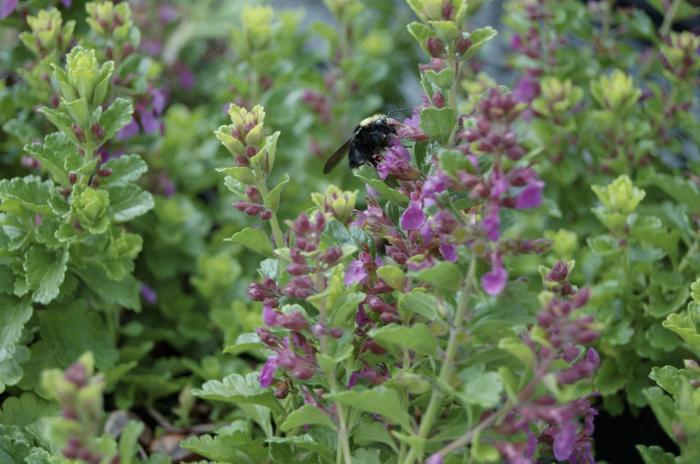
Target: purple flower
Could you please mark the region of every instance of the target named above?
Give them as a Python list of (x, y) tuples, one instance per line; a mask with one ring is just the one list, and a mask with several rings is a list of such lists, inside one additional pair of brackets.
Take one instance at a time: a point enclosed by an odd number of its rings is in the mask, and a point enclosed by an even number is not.
[(442, 464), (443, 462), (443, 457), (440, 453), (436, 453), (432, 455), (426, 460), (426, 464)]
[(135, 136), (140, 132), (139, 126), (136, 120), (132, 118), (132, 120), (118, 132), (117, 137), (118, 140), (122, 140), (130, 138)]
[(72, 4), (72, 0), (61, 0), (61, 2), (65, 8), (70, 8)]
[(511, 38), (510, 43), (510, 47), (515, 51), (519, 51), (523, 48), (523, 44), (521, 36), (516, 34)]
[(278, 362), (276, 357), (272, 356), (265, 362), (261, 370), (259, 378), (260, 383), (261, 387), (265, 388), (269, 387), (272, 383), (275, 373), (278, 367)]
[(360, 282), (365, 279), (368, 275), (363, 262), (358, 259), (351, 262), (349, 266), (347, 267), (344, 279), (344, 283), (349, 286)]
[(449, 177), (441, 171), (437, 171), (435, 174), (427, 178), (424, 183), (422, 192), (424, 196), (431, 198), (445, 191), (447, 188)]
[(140, 294), (143, 299), (148, 303), (152, 305), (157, 302), (157, 293), (151, 287), (146, 284), (142, 284), (140, 288)]
[(442, 256), (447, 260), (453, 262), (457, 261), (457, 254), (455, 245), (447, 242), (442, 241), (439, 246), (439, 250)]
[(541, 205), (542, 201), (542, 190), (544, 186), (544, 183), (539, 181), (535, 181), (524, 188), (516, 198), (516, 208), (521, 209), (535, 208)]
[(528, 72), (518, 80), (512, 92), (514, 98), (519, 102), (529, 103), (540, 95), (540, 87), (539, 82), (534, 74), (535, 73)]
[(403, 229), (407, 231), (420, 229), (425, 222), (426, 218), (419, 203), (415, 201), (412, 201), (407, 208), (403, 213), (400, 219), (400, 224)]
[(483, 275), (481, 280), (482, 286), (486, 293), (493, 296), (501, 293), (505, 286), (508, 274), (502, 264), (500, 257), (495, 258), (497, 259), (492, 259), (492, 270)]
[(491, 205), (486, 216), (483, 220), (481, 225), (487, 238), (492, 241), (497, 241), (500, 236), (500, 220), (499, 209), (497, 205)]
[(271, 326), (275, 326), (279, 324), (279, 320), (280, 314), (272, 308), (268, 306), (264, 306), (263, 313), (263, 320), (266, 325)]
[(553, 450), (556, 459), (560, 461), (566, 461), (571, 455), (573, 453), (576, 442), (576, 424), (571, 420), (563, 424), (559, 424), (559, 428), (554, 437)]
[(410, 164), (410, 155), (404, 146), (400, 143), (398, 139), (394, 138), (381, 161), (377, 165), (377, 169), (380, 179), (386, 179), (390, 174), (400, 180), (414, 180), (419, 176), (419, 172)]
[(3, 19), (9, 16), (16, 8), (19, 0), (0, 0), (0, 19)]

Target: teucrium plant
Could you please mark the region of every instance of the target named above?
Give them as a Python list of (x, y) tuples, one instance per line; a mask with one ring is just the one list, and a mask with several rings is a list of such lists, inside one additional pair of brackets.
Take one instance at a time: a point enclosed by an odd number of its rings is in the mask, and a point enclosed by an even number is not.
[[(193, 394), (207, 399), (229, 401), (242, 405), (245, 415), (262, 426), (272, 419), (278, 432), (265, 432), (271, 459), (281, 462), (298, 459), (308, 452), (325, 462), (388, 461), (405, 463), (461, 460), (468, 456), (480, 463), (506, 459), (514, 463), (546, 456), (590, 462), (593, 409), (587, 401), (591, 376), (600, 362), (595, 351), (582, 349), (598, 337), (592, 317), (577, 314), (589, 295), (567, 282), (573, 262), (540, 269), (546, 290), (538, 298), (525, 285), (509, 284), (506, 261), (511, 254), (543, 252), (548, 241), (518, 237), (500, 218), (541, 205), (543, 184), (528, 161), (528, 153), (519, 141), (514, 123), (523, 108), (505, 90), (493, 87), (474, 97), (477, 108), (473, 114), (459, 115), (457, 84), (462, 63), (496, 33), (490, 29), (462, 33), (466, 2), (453, 2), (409, 2), (423, 22), (410, 24), (409, 30), (434, 58), (421, 75), (428, 100), (404, 123), (395, 122), (399, 132), (376, 167), (364, 166), (355, 173), (368, 187), (367, 205), (350, 215), (357, 195), (331, 186), (324, 194), (313, 194), (315, 206), (289, 222), (285, 233), (275, 220), (283, 181), (271, 191), (266, 184), (274, 162), (277, 133), (265, 137), (264, 112), (258, 105), (252, 111), (230, 105), (231, 126), (222, 126), (215, 134), (233, 155), (235, 166), (223, 169), (229, 189), (242, 199), (234, 207), (271, 223), (272, 241), (262, 230), (248, 227), (231, 238), (267, 258), (260, 264), (261, 281), (250, 284), (248, 296), (262, 304), (263, 328), (241, 336), (226, 352), (263, 354), (265, 361), (259, 374), (238, 375), (207, 383)], [(221, 437), (186, 440), (183, 446), (212, 457)], [(261, 445), (232, 446), (252, 460)]]
[[(3, 384), (17, 384), (22, 378), (21, 363), (27, 360), (27, 348), (16, 344), (33, 308), (42, 308), (38, 318), (42, 336), (61, 327), (63, 315), (51, 308), (52, 304), (72, 304), (71, 313), (91, 329), (102, 333), (100, 343), (114, 339), (98, 315), (87, 316), (87, 302), (94, 297), (113, 319), (121, 307), (140, 310), (138, 284), (132, 275), (135, 259), (143, 244), (140, 236), (127, 232), (122, 225), (153, 207), (152, 196), (134, 183), (148, 169), (138, 155), (126, 155), (103, 163), (96, 150), (112, 138), (130, 119), (133, 105), (124, 98), (110, 99), (112, 62), (98, 63), (94, 51), (77, 46), (67, 55), (65, 68), (53, 64), (53, 75), (60, 101), (56, 108), (44, 107), (40, 110), (59, 131), (46, 136), (42, 142), (28, 145), (24, 148), (39, 164), (47, 179), (34, 175), (0, 181), (0, 207), (1, 213), (0, 246), (4, 259), (0, 266), (5, 276), (1, 290), (8, 306), (18, 312), (10, 322), (16, 333), (0, 362), (12, 367), (12, 375), (3, 376)], [(70, 346), (64, 351), (64, 337), (53, 335), (45, 342), (54, 348), (55, 360), (49, 360), (49, 366), (64, 365), (80, 346)], [(107, 346), (95, 359), (101, 369), (112, 368), (117, 358), (115, 347)], [(28, 334), (34, 329), (27, 325), (24, 329)], [(90, 347), (94, 339), (82, 347)], [(24, 337), (25, 344), (33, 337)]]

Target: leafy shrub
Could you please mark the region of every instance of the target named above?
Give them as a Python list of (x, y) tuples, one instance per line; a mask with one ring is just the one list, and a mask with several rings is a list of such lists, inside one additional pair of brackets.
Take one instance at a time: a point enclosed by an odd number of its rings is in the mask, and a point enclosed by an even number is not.
[[(3, 168), (0, 190), (0, 452), (3, 462), (165, 463), (203, 459), (215, 462), (455, 463), (460, 462), (591, 462), (611, 438), (594, 435), (596, 416), (650, 408), (677, 450), (642, 443), (625, 458), (650, 463), (697, 462), (697, 313), (700, 297), (697, 83), (700, 69), (700, 38), (682, 25), (699, 12), (692, 1), (673, 0), (658, 23), (641, 8), (571, 0), (511, 0), (505, 3), (499, 28), (473, 26), (488, 2), (456, 0), (323, 1), (333, 24), (307, 21), (301, 11), (276, 9), (259, 2), (69, 2), (0, 2), (0, 30), (9, 45), (0, 56), (0, 158)], [(340, 146), (354, 133), (380, 126), (386, 137), (364, 166), (320, 175), (325, 157)], [(505, 45), (503, 85), (487, 73), (498, 42)], [(363, 120), (379, 110), (387, 117)]]

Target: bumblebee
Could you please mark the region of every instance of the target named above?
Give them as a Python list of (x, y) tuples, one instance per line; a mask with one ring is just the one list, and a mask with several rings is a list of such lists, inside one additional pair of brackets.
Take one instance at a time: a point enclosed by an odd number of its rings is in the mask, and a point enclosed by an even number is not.
[(397, 133), (397, 121), (383, 114), (378, 114), (362, 120), (354, 130), (351, 138), (340, 147), (329, 157), (324, 166), (323, 173), (328, 174), (334, 169), (347, 153), (350, 168), (356, 168), (362, 165), (369, 163), (375, 166), (381, 159), (382, 153), (388, 146)]

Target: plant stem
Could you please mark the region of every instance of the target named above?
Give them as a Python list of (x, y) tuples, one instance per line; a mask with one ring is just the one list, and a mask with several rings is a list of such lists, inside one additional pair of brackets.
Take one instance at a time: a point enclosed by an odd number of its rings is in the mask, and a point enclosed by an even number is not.
[(268, 198), (269, 196), (269, 191), (266, 184), (265, 180), (261, 180), (257, 186), (263, 200), (264, 205), (272, 213), (270, 220), (269, 220), (273, 237), (275, 247), (279, 248), (284, 246), (284, 236), (280, 227), (279, 222), (276, 215), (276, 209), (274, 209), (270, 206)]
[(473, 439), (476, 434), (499, 422), (502, 419), (513, 409), (513, 406), (508, 406), (491, 415), (482, 421), (475, 427), (467, 432), (459, 438), (441, 449), (436, 454), (443, 456), (445, 456), (452, 452), (469, 444)]
[[(352, 464), (352, 457), (350, 449), (347, 422), (343, 405), (336, 401), (335, 403), (339, 426), (338, 435), (339, 448), (336, 458), (337, 464)], [(326, 372), (329, 381), (329, 385), (331, 393), (335, 393), (339, 390), (337, 381), (335, 368), (331, 368), (330, 372)], [(326, 308), (325, 301), (321, 301), (319, 308), (319, 321), (322, 326), (326, 328)], [(324, 332), (320, 337), (321, 354), (329, 356), (327, 335)], [(325, 283), (323, 271), (318, 271), (317, 276), (317, 286), (320, 294), (325, 290)]]
[(663, 37), (668, 35), (670, 31), (673, 21), (683, 0), (674, 0), (669, 9), (666, 13), (662, 24), (659, 30), (659, 34)]
[[(466, 280), (460, 296), (445, 355), (445, 359), (441, 367), (438, 380), (447, 383), (450, 375), (452, 371), (454, 359), (458, 348), (458, 339), (468, 308), (468, 301), (472, 293), (474, 276), (476, 268), (476, 258), (472, 257), (469, 267)], [(419, 427), (418, 436), (421, 438), (427, 438), (431, 430), (442, 402), (442, 392), (438, 389), (434, 389), (431, 395), (428, 406), (424, 414)], [(412, 447), (405, 461), (406, 464), (411, 464), (417, 459), (422, 457), (422, 451), (417, 451), (415, 447)]]

